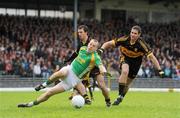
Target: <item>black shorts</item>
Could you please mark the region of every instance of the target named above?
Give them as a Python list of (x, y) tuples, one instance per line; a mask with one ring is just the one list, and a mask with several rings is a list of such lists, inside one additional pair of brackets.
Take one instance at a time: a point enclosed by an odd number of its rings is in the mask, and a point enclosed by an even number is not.
[(89, 77), (92, 77), (94, 79), (98, 74), (99, 76), (100, 72), (99, 68), (95, 66), (91, 71)]
[(129, 65), (129, 72), (128, 77), (132, 79), (134, 79), (136, 76), (140, 68), (142, 61), (142, 59), (123, 59), (125, 60), (121, 60), (120, 65), (120, 71), (121, 69), (122, 64), (126, 63), (127, 64)]

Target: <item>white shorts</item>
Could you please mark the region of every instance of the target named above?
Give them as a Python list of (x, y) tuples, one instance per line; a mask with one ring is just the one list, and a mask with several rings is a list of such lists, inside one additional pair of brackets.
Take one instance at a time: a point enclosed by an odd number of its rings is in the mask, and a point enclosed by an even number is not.
[(79, 83), (82, 81), (75, 75), (75, 74), (72, 70), (70, 65), (64, 67), (61, 69), (67, 69), (68, 71), (67, 77), (66, 77), (58, 84), (64, 88), (64, 90), (67, 90), (65, 91), (69, 90), (74, 87)]

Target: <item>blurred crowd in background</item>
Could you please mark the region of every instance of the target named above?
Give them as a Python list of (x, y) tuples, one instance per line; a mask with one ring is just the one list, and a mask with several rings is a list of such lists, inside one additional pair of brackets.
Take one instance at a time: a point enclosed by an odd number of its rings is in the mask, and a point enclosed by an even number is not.
[[(64, 65), (63, 61), (71, 55), (76, 46), (74, 39), (73, 21), (69, 19), (49, 18), (28, 17), (20, 16), (16, 16), (0, 15), (0, 75), (18, 75), (22, 77), (32, 77), (34, 72), (35, 77), (39, 77), (48, 78), (52, 73), (58, 70)], [(180, 79), (180, 21), (165, 24), (147, 23), (139, 24), (142, 29), (142, 36), (152, 49), (155, 55), (160, 63), (167, 78)], [(130, 17), (125, 23), (121, 20), (101, 21), (101, 22), (94, 20), (79, 20), (77, 24), (86, 24), (89, 28), (89, 35), (93, 38), (95, 38), (99, 40), (101, 44), (114, 38), (116, 38), (130, 33), (131, 26), (138, 24)], [(121, 55), (118, 49), (110, 49), (106, 51), (103, 56), (103, 62), (109, 71), (119, 71), (119, 56)], [(143, 62), (137, 77), (144, 78), (149, 78), (158, 76), (157, 71), (152, 64), (147, 58), (143, 58)]]

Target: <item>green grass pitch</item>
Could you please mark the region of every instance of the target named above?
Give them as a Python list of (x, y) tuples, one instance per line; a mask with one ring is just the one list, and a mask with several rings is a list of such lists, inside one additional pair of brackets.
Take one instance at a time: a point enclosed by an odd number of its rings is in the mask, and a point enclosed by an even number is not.
[[(113, 106), (108, 109), (105, 105), (104, 99), (101, 92), (94, 92), (95, 99), (91, 105), (86, 105), (80, 109), (76, 109), (72, 107), (70, 102), (68, 99), (70, 92), (63, 93), (52, 97), (47, 101), (37, 106), (30, 108), (17, 108), (17, 104), (23, 102), (28, 102), (34, 99), (42, 93), (40, 92), (0, 92), (0, 118), (180, 118), (180, 93), (174, 92), (129, 92), (122, 103), (118, 106)], [(116, 98), (117, 92), (111, 90), (110, 94), (112, 101)]]

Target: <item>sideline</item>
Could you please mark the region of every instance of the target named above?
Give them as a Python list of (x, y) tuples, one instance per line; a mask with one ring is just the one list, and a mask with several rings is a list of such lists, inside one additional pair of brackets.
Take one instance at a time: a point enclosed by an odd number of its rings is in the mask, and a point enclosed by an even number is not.
[[(130, 91), (147, 92), (180, 92), (180, 88), (130, 88)], [(9, 92), (23, 91), (21, 92), (27, 91), (31, 91), (29, 92), (35, 91), (34, 88), (0, 88), (0, 92), (5, 91), (6, 92), (11, 91)], [(46, 88), (40, 91), (45, 91), (49, 89), (50, 88)], [(98, 87), (97, 89), (96, 87), (95, 91), (99, 91)]]

